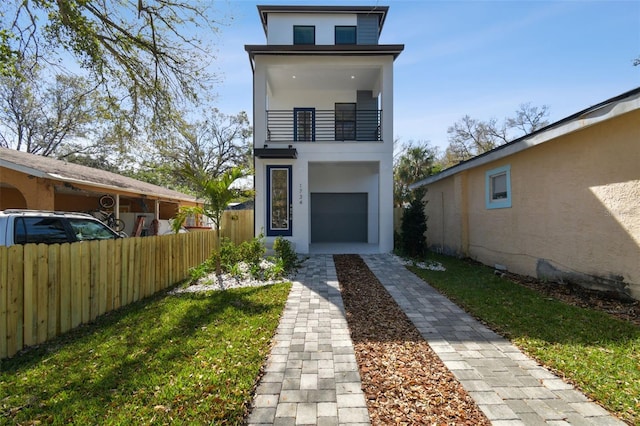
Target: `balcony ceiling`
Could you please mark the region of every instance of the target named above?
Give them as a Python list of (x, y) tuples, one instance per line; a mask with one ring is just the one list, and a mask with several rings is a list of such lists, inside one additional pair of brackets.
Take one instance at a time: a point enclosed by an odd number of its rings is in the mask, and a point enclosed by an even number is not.
[(269, 86), (272, 93), (276, 93), (281, 90), (299, 90), (320, 89), (343, 90), (377, 90), (380, 72), (379, 68), (353, 67), (341, 67), (333, 65), (321, 66), (316, 65), (310, 66), (297, 66), (270, 67), (267, 73), (267, 77)]

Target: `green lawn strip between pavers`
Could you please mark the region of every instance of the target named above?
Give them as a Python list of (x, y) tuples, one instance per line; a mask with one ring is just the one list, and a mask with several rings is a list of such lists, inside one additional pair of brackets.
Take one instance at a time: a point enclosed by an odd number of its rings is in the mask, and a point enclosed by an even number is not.
[(446, 267), (446, 272), (425, 270), (410, 266), (409, 269), (471, 314), (508, 339), (540, 362), (577, 385), (583, 392), (632, 424), (640, 424), (640, 328), (602, 312), (573, 306), (542, 294), (494, 274), (491, 268), (451, 257), (430, 253), (426, 260), (439, 262)]
[(0, 424), (16, 424), (36, 422), (55, 424), (242, 424), (251, 398), (251, 393), (267, 355), (291, 286), (287, 283), (260, 287), (234, 289), (203, 294), (185, 293), (177, 295), (162, 294), (134, 304), (100, 318), (93, 324), (85, 326), (49, 343), (2, 362), (0, 374)]

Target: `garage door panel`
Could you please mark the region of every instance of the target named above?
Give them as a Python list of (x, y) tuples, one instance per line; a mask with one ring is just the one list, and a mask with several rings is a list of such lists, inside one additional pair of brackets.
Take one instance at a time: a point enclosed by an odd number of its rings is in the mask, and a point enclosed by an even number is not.
[(368, 242), (368, 202), (367, 193), (311, 193), (311, 242)]

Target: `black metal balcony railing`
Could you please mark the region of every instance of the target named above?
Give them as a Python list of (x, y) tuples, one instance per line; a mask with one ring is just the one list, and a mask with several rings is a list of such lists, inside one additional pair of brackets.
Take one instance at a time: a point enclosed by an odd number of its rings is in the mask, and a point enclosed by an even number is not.
[(375, 142), (381, 140), (381, 124), (382, 110), (361, 110), (351, 111), (317, 110), (309, 108), (300, 108), (293, 110), (267, 110), (267, 141), (276, 142), (357, 141)]

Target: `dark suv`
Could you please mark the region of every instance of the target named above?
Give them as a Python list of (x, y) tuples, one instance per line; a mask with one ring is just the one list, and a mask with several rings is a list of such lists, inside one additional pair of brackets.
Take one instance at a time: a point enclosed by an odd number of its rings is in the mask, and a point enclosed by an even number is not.
[(8, 209), (0, 212), (0, 246), (11, 246), (15, 244), (43, 243), (47, 244), (68, 243), (90, 240), (115, 239), (120, 237), (117, 233), (100, 221), (89, 214), (70, 212), (57, 212), (49, 211)]

